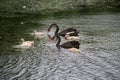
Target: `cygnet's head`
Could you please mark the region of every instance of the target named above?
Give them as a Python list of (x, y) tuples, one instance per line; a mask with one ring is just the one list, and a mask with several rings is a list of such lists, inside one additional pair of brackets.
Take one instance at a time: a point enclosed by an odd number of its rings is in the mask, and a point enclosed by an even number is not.
[(34, 30), (34, 32), (37, 32), (37, 30)]
[(22, 37), (21, 40), (23, 43), (25, 41)]

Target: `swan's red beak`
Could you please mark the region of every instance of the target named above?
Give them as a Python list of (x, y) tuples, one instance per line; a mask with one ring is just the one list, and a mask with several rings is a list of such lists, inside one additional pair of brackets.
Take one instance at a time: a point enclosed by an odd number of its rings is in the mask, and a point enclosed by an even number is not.
[(51, 42), (55, 42), (55, 37), (52, 37), (51, 40)]

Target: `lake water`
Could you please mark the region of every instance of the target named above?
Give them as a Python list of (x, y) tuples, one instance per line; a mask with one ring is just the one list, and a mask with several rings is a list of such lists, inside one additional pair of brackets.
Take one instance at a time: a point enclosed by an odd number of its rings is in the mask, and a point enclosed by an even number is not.
[[(1, 18), (0, 23), (0, 80), (120, 80), (120, 14), (118, 13), (103, 13), (105, 14), (99, 13), (101, 14), (90, 14), (67, 16), (60, 16), (45, 18), (38, 16), (27, 18)], [(57, 43), (54, 43), (50, 42), (46, 34), (47, 29), (52, 23), (57, 23), (59, 26), (61, 31), (62, 30), (69, 27), (73, 27), (80, 31), (79, 35), (81, 44), (80, 47), (80, 53), (72, 53), (65, 49), (61, 49), (61, 51), (58, 51), (55, 45)], [(29, 49), (18, 48), (14, 47), (19, 44), (20, 40), (20, 38), (24, 38), (26, 40), (35, 41), (34, 47), (29, 48)], [(44, 33), (43, 37), (37, 38), (33, 35), (32, 36), (33, 30), (37, 30)], [(62, 41), (65, 42), (64, 38)]]

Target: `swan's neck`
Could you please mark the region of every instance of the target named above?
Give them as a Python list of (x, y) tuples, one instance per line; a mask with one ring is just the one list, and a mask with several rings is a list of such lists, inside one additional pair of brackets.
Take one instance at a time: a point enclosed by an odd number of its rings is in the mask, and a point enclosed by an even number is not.
[(50, 25), (49, 29), (47, 30), (50, 31), (50, 30), (54, 25), (56, 28), (55, 34), (56, 33), (58, 33), (59, 29), (58, 25), (53, 23), (54, 24)]
[(51, 38), (51, 37), (48, 33), (47, 35), (50, 40)]
[(56, 47), (59, 49), (60, 49), (60, 45), (61, 39), (57, 34), (58, 43), (57, 41)]
[(56, 29), (55, 34), (58, 33), (59, 29), (58, 25), (54, 25), (56, 26)]

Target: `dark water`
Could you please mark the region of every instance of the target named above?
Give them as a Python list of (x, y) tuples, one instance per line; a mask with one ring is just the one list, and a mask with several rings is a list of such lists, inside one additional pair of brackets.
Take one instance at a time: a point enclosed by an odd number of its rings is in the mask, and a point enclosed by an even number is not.
[[(0, 20), (0, 80), (120, 80), (120, 15), (119, 13), (115, 14), (111, 14), (107, 13), (109, 14), (96, 14), (88, 15), (88, 14), (72, 16), (61, 16), (46, 18), (37, 17), (25, 18), (5, 18)], [(79, 30), (80, 30), (79, 36), (80, 38), (81, 46), (80, 44), (80, 49), (81, 53), (77, 54), (76, 53), (72, 53), (64, 49), (61, 49), (61, 51), (58, 51), (55, 46), (55, 43), (51, 43), (46, 35), (46, 30), (49, 25), (53, 23), (53, 22), (58, 24), (60, 26), (60, 30), (65, 29), (63, 28), (73, 27)], [(28, 49), (17, 49), (12, 46), (17, 45), (18, 45), (21, 37), (27, 40), (35, 41), (34, 47), (32, 47)], [(39, 39), (36, 39), (34, 35), (31, 35), (34, 29), (45, 33), (43, 37)]]

